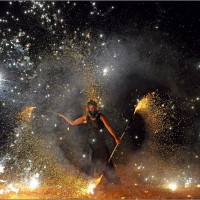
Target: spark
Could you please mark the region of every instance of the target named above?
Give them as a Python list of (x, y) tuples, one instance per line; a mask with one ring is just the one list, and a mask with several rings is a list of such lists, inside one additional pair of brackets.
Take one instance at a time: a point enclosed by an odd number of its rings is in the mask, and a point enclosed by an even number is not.
[(85, 158), (86, 158), (86, 154), (83, 154), (82, 157)]
[(108, 74), (109, 70), (107, 67), (103, 69), (103, 76), (106, 76)]
[(31, 177), (30, 178), (27, 182), (27, 186), (31, 189), (33, 190), (39, 187), (40, 185), (39, 178), (39, 174), (37, 173)]
[(100, 34), (100, 38), (103, 38), (103, 34)]
[(7, 80), (3, 78), (3, 74), (0, 73), (0, 86), (2, 82), (7, 82)]
[(177, 187), (177, 183), (176, 182), (172, 182), (168, 184), (167, 187), (169, 189), (173, 191), (176, 191), (178, 186)]
[(12, 192), (18, 193), (20, 189), (15, 185), (12, 183), (11, 183), (7, 185), (5, 189), (0, 189), (0, 194), (6, 194)]
[(136, 106), (135, 109), (134, 113), (135, 113), (141, 110), (146, 110), (149, 106), (149, 100), (148, 96), (146, 96), (140, 100)]
[(100, 183), (103, 176), (101, 175), (100, 177), (90, 182), (87, 188), (87, 192), (88, 194), (92, 194), (93, 196), (94, 192), (94, 191), (98, 184)]
[(18, 115), (18, 119), (22, 121), (29, 122), (30, 122), (33, 110), (37, 108), (32, 106), (28, 106), (24, 108), (23, 109)]
[(94, 192), (95, 187), (96, 189), (96, 184), (94, 183), (90, 183), (88, 186), (88, 190), (87, 188), (88, 194), (92, 194), (93, 196)]
[(4, 165), (0, 163), (0, 173), (4, 173), (4, 170), (5, 166)]

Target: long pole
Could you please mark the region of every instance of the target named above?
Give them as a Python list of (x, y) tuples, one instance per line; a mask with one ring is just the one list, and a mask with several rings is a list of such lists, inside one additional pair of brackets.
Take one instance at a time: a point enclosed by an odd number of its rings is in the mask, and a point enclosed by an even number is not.
[[(110, 155), (110, 156), (108, 160), (108, 162), (110, 162), (115, 152), (119, 145), (120, 144), (116, 144), (113, 150)], [(120, 138), (122, 140), (125, 134), (128, 127), (129, 127), (130, 123), (131, 120), (130, 120), (125, 127), (123, 132)], [(135, 110), (133, 115), (135, 115), (136, 111), (136, 108)]]
[[(109, 158), (107, 162), (109, 163), (111, 160), (115, 152), (119, 145), (120, 144), (116, 144), (112, 152), (111, 153)], [(120, 137), (121, 141), (122, 140), (125, 134), (128, 127), (129, 127), (130, 123), (131, 120), (130, 120), (125, 127), (123, 132), (121, 136)], [(98, 177), (100, 178), (97, 178), (95, 182), (96, 182), (96, 186), (97, 185), (100, 183), (103, 176), (103, 174), (102, 174)], [(134, 113), (135, 115), (135, 112)]]
[[(108, 162), (110, 162), (115, 152), (119, 145), (120, 144), (116, 144), (113, 150), (110, 155), (110, 158), (109, 156)], [(129, 126), (130, 122), (128, 123), (127, 123), (126, 127), (125, 127), (123, 132), (121, 136), (120, 137), (121, 141), (122, 140), (125, 134), (127, 129)]]

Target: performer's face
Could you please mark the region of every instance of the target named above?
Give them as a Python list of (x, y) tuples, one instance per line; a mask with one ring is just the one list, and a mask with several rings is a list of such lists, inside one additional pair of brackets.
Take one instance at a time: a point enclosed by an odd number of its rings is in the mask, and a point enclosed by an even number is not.
[(97, 111), (97, 107), (93, 105), (89, 105), (88, 108), (89, 113), (90, 112), (94, 112)]

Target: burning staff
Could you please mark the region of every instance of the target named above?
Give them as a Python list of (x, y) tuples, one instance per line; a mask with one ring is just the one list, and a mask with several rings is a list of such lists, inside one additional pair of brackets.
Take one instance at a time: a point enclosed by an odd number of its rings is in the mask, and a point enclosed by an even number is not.
[(99, 173), (103, 173), (109, 183), (119, 183), (119, 178), (115, 173), (113, 164), (111, 161), (107, 162), (109, 158), (109, 151), (104, 139), (103, 134), (105, 128), (106, 128), (108, 132), (113, 138), (117, 145), (121, 144), (121, 140), (114, 131), (105, 115), (104, 115), (99, 111), (97, 107), (97, 103), (94, 101), (90, 100), (87, 104), (86, 110), (86, 114), (75, 120), (71, 120), (67, 117), (62, 114), (58, 113), (58, 115), (62, 118), (68, 123), (73, 126), (81, 124), (87, 124), (90, 129), (88, 137), (88, 141), (91, 154), (91, 160), (92, 162), (90, 166), (88, 167), (87, 172), (89, 175), (93, 175), (95, 170)]

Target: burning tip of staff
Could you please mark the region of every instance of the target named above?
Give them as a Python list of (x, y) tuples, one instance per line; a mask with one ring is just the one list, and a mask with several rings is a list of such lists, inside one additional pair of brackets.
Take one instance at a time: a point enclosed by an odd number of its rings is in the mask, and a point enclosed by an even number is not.
[(18, 115), (18, 119), (21, 121), (26, 122), (30, 122), (31, 121), (31, 117), (34, 110), (35, 109), (37, 108), (34, 106), (27, 106), (25, 107), (24, 107), (20, 113)]
[(154, 97), (155, 99), (156, 93), (157, 92), (154, 92), (150, 93), (145, 96), (141, 99), (139, 100), (134, 109), (134, 113), (144, 110), (147, 110), (150, 106), (150, 105), (152, 101)]

